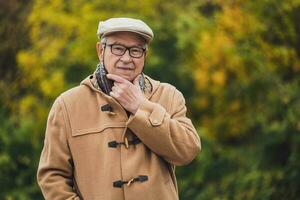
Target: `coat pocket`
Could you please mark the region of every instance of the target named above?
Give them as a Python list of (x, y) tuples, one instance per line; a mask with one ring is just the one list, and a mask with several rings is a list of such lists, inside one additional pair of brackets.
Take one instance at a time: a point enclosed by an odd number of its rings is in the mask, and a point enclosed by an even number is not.
[(80, 136), (88, 134), (95, 134), (104, 132), (104, 130), (112, 128), (123, 128), (127, 125), (123, 122), (113, 122), (115, 123), (104, 124), (100, 124), (97, 126), (91, 128), (87, 128), (81, 129), (72, 130), (72, 135), (73, 137)]

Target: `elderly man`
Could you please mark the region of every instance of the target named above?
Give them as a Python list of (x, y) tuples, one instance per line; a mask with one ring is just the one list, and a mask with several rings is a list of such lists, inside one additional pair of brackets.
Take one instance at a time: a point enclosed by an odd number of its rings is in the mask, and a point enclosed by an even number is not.
[(178, 199), (177, 185), (174, 171), (176, 165), (185, 165), (194, 159), (200, 148), (200, 140), (191, 120), (186, 117), (186, 109), (184, 96), (173, 86), (154, 80), (143, 74), (143, 70), (149, 43), (153, 38), (153, 33), (149, 26), (140, 20), (128, 18), (112, 18), (99, 23), (97, 34), (100, 40), (96, 45), (97, 52), (100, 62), (94, 73), (82, 81), (80, 85), (65, 92), (58, 97), (52, 107), (48, 117), (45, 139), (37, 174), (39, 183), (45, 199), (54, 200), (78, 199), (93, 200), (141, 200), (174, 200)]

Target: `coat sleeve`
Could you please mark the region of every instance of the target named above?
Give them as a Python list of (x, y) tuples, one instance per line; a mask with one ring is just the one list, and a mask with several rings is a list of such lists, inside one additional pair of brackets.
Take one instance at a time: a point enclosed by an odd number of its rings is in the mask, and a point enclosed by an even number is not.
[(44, 146), (41, 155), (37, 173), (37, 177), (38, 183), (46, 200), (67, 199), (72, 199), (78, 200), (80, 199), (76, 193), (73, 189), (73, 171), (71, 155), (69, 149), (67, 141), (66, 129), (66, 125), (62, 109), (60, 96), (54, 103), (51, 109), (48, 117), (46, 131), (45, 135)]
[(200, 139), (190, 119), (186, 117), (186, 109), (184, 96), (179, 91), (175, 89), (171, 104), (170, 110), (168, 113), (165, 108), (159, 104), (146, 100), (143, 101), (135, 115), (131, 117), (127, 123), (128, 128), (130, 128), (144, 144), (154, 152), (164, 158), (165, 160), (174, 165), (186, 165), (194, 159), (201, 148)]

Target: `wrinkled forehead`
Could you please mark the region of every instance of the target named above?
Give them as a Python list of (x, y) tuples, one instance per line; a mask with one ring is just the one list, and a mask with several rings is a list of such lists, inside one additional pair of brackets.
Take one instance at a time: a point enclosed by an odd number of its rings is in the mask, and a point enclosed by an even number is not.
[(146, 44), (146, 40), (138, 34), (131, 32), (117, 32), (110, 34), (106, 36), (105, 37), (106, 41), (110, 43), (118, 43), (131, 46), (137, 45), (140, 46), (145, 46)]

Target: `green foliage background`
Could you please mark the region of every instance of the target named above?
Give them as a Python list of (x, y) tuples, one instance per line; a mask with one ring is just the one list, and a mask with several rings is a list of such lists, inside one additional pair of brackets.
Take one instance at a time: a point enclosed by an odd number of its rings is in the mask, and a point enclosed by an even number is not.
[(101, 0), (47, 0), (41, 1), (37, 0), (25, 1), (16, 0), (4, 1), (0, 0), (0, 78), (0, 199), (11, 200), (43, 199), (36, 183), (36, 170), (43, 142), (47, 114), (54, 99), (63, 91), (77, 84), (95, 69), (97, 59), (95, 50), (97, 21), (111, 17), (120, 16), (140, 18), (146, 21), (154, 30), (155, 38), (152, 44), (145, 72), (154, 78), (173, 84), (184, 93), (189, 109), (189, 114), (198, 130), (202, 141), (202, 150), (195, 161), (185, 167), (177, 168), (177, 174), (181, 199), (187, 200), (202, 199), (297, 199), (300, 195), (300, 135), (300, 0), (163, 0), (138, 0), (134, 1), (122, 0), (105, 1)]

